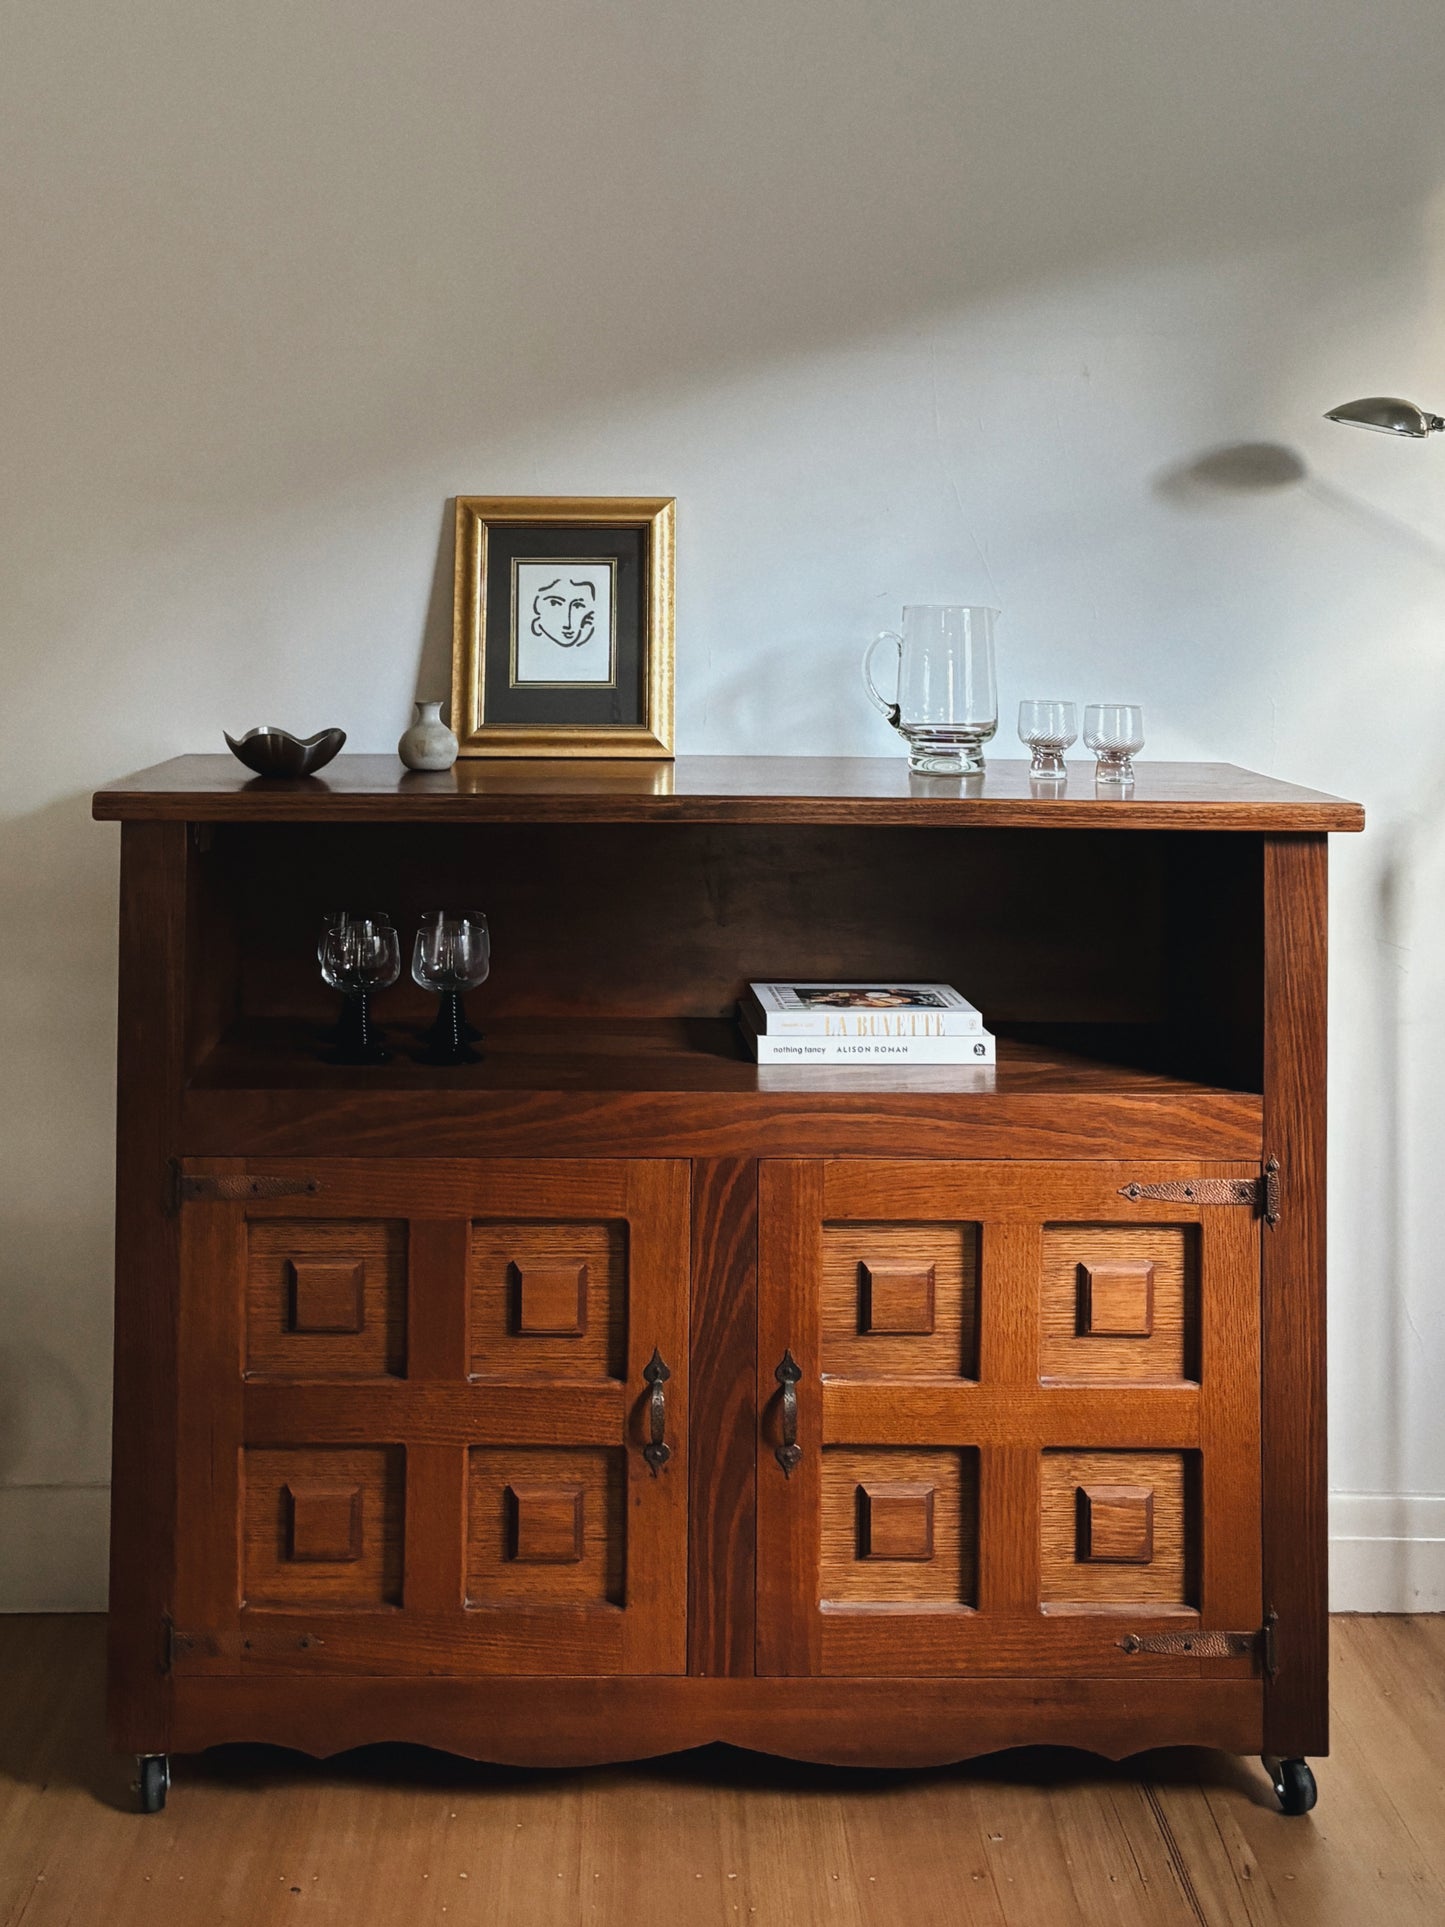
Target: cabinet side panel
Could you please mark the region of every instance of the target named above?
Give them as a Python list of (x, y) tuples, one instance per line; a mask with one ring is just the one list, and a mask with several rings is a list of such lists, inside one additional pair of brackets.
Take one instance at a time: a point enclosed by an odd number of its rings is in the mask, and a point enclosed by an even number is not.
[(1279, 1668), (1265, 1695), (1265, 1751), (1284, 1756), (1324, 1755), (1328, 1748), (1328, 1551), (1325, 1371), (1325, 1219), (1327, 931), (1327, 845), (1324, 835), (1266, 837), (1264, 872), (1265, 926), (1265, 1148), (1283, 1167), (1280, 1223), (1263, 1231), (1263, 1543), (1265, 1608), (1279, 1614)]
[(757, 1165), (752, 1159), (708, 1159), (694, 1163), (691, 1383), (694, 1449), (691, 1456), (689, 1615), (689, 1671), (696, 1675), (752, 1674), (754, 1667), (754, 1606), (756, 1471)]
[(119, 977), (115, 1327), (111, 1524), (108, 1713), (111, 1742), (119, 1751), (161, 1751), (168, 1745), (169, 1697), (163, 1630), (173, 1573), (176, 1484), (176, 1372), (178, 1225), (167, 1195), (167, 1162), (172, 1152), (182, 1078), (187, 827), (184, 823), (126, 823), (122, 837)]

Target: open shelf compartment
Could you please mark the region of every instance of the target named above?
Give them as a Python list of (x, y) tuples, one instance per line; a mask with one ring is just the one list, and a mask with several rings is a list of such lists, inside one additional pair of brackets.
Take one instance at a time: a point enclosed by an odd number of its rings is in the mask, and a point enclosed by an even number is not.
[[(422, 1133), (428, 1116), (467, 1119), (473, 1145), (515, 1124), (519, 1105), (576, 1106), (594, 1120), (637, 1097), (688, 1100), (692, 1130), (726, 1129), (738, 1143), (771, 1112), (832, 1119), (826, 1144), (849, 1148), (839, 1120), (914, 1107), (918, 1122), (1003, 1132), (1014, 1117), (1097, 1147), (1114, 1128), (1126, 1143), (1162, 1131), (1161, 1150), (1258, 1156), (1262, 1081), (1259, 839), (1248, 834), (1015, 830), (880, 826), (241, 824), (217, 825), (192, 856), (186, 1116), (208, 1150), (246, 1150), (261, 1119), (292, 1141), (333, 1128), (342, 1104), (351, 1122)], [(380, 1067), (328, 1063), (327, 1030), (338, 1007), (315, 966), (315, 940), (324, 911), (344, 905), (385, 907), (408, 946), (423, 908), (483, 908), (493, 928), (492, 977), (469, 998), (469, 1015), (486, 1032), (481, 1063), (443, 1068), (420, 1062), (419, 1038), (434, 1006), (406, 973), (373, 1007), (394, 1054)], [(733, 1013), (748, 980), (938, 978), (961, 987), (999, 1036), (998, 1066), (758, 1066), (747, 1057)]]

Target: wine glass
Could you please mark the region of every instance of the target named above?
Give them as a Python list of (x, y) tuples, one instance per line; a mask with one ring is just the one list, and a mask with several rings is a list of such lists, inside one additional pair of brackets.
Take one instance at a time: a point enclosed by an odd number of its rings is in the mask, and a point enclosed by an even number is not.
[[(344, 910), (330, 909), (323, 911), (321, 928), (317, 938), (316, 953), (323, 977), (329, 984), (333, 983), (327, 971), (327, 941), (332, 932), (338, 930), (348, 921), (350, 913)], [(329, 1033), (332, 1049), (340, 1049), (346, 1022), (344, 1005)]]
[(490, 938), (486, 915), (479, 912), (456, 913), (424, 911), (413, 948), (412, 975), (417, 984), (439, 995), (438, 1016), (426, 1036), (426, 1060), (436, 1063), (455, 1064), (478, 1061), (478, 1053), (471, 1049), (469, 1040), (482, 1035), (466, 1023), (462, 993), (487, 979), (490, 963)]
[(1067, 776), (1063, 752), (1078, 739), (1077, 709), (1073, 701), (1023, 700), (1019, 705), (1018, 735), (1031, 752), (1030, 776), (1063, 780)]
[(400, 945), (397, 933), (385, 911), (329, 913), (319, 942), (321, 969), (326, 982), (342, 994), (343, 1006), (336, 1033), (333, 1062), (376, 1065), (390, 1057), (380, 1034), (371, 1026), (370, 999), (374, 991), (393, 985), (400, 973)]
[(329, 934), (348, 921), (350, 913), (343, 910), (327, 910), (322, 912), (322, 925), (317, 942), (317, 961), (324, 966), (326, 944)]
[(1085, 709), (1084, 734), (1085, 745), (1096, 753), (1096, 783), (1112, 787), (1128, 787), (1134, 783), (1133, 755), (1144, 745), (1143, 709), (1138, 704), (1089, 704)]

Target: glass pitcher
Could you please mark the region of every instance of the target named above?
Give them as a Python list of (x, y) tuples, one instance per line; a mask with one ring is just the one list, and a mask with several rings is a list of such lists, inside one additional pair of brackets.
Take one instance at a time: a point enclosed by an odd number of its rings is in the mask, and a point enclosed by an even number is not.
[[(913, 605), (904, 607), (902, 632), (882, 631), (865, 652), (862, 675), (871, 701), (908, 743), (910, 769), (931, 775), (967, 775), (984, 770), (983, 746), (996, 734), (997, 716), (993, 630), (998, 612), (992, 608), (960, 605)], [(871, 673), (874, 654), (887, 642), (898, 650), (897, 696), (891, 703), (876, 687)]]

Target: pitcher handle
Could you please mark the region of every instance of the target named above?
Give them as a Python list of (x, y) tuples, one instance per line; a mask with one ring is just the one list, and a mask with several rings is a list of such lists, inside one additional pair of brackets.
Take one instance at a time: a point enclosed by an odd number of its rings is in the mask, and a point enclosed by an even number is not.
[(877, 635), (865, 651), (862, 666), (863, 679), (869, 698), (888, 723), (897, 730), (901, 714), (900, 706), (897, 700), (890, 702), (885, 699), (874, 683), (871, 671), (872, 659), (877, 649), (885, 642), (892, 643), (898, 651), (900, 674), (903, 645), (902, 636), (897, 632), (885, 630)]

